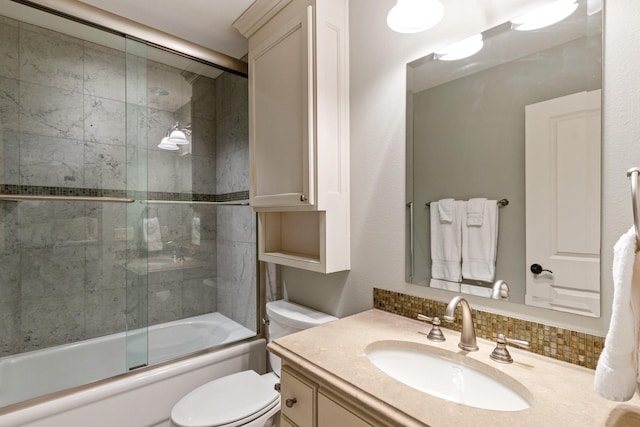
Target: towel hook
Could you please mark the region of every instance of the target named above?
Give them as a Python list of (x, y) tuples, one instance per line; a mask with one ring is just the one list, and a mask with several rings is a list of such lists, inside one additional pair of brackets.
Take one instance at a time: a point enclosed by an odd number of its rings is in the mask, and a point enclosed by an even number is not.
[(631, 188), (632, 206), (633, 212), (635, 233), (636, 239), (636, 249), (640, 251), (640, 238), (639, 215), (639, 207), (640, 201), (638, 191), (638, 180), (640, 173), (640, 168), (636, 167), (632, 167), (627, 172), (627, 177), (631, 179)]

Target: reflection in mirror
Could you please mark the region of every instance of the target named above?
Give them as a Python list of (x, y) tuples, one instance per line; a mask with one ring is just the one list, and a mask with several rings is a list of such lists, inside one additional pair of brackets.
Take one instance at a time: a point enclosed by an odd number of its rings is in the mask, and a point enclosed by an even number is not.
[(595, 317), (600, 316), (600, 200), (602, 11), (593, 0), (579, 0), (575, 11), (561, 21), (549, 26), (529, 31), (516, 30), (514, 23), (508, 22), (483, 32), (479, 38), (481, 49), (465, 58), (445, 61), (440, 58), (442, 49), (407, 65), (407, 194), (408, 200), (407, 281), (419, 284)]

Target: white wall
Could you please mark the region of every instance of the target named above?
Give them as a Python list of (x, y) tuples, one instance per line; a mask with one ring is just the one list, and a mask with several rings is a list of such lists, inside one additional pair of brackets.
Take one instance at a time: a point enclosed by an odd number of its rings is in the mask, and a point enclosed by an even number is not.
[[(507, 20), (538, 4), (543, 4), (546, 0), (444, 0), (446, 15), (443, 21), (433, 29), (414, 35), (397, 34), (386, 28), (386, 15), (396, 0), (350, 0), (351, 132), (351, 202), (352, 268), (350, 272), (322, 275), (286, 268), (283, 275), (289, 299), (341, 317), (372, 308), (372, 288), (377, 287), (418, 296), (447, 300), (452, 294), (404, 283), (405, 246), (405, 64), (438, 48)], [(602, 273), (603, 315), (602, 319), (589, 319), (521, 306), (495, 308), (491, 310), (510, 313), (514, 307), (519, 317), (533, 320), (542, 319), (553, 324), (590, 332), (605, 331), (609, 322), (612, 293), (611, 269), (613, 243), (633, 223), (626, 169), (640, 164), (640, 80), (635, 69), (640, 63), (636, 52), (640, 42), (640, 3), (636, 0), (610, 0), (606, 7), (605, 30), (604, 95), (603, 216)], [(496, 307), (497, 302), (469, 297), (473, 307)]]

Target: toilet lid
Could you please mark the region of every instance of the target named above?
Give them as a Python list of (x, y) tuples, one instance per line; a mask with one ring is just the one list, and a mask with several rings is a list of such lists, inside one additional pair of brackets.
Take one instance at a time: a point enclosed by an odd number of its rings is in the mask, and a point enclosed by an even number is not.
[(250, 417), (273, 403), (280, 397), (273, 387), (273, 383), (269, 383), (254, 371), (248, 370), (211, 381), (197, 388), (186, 395), (173, 407), (171, 414), (172, 421), (180, 426), (191, 427), (208, 427), (226, 425)]

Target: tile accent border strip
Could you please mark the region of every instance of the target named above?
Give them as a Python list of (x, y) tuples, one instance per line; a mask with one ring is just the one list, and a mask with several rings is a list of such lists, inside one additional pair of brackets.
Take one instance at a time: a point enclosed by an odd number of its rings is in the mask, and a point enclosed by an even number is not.
[[(604, 337), (589, 334), (488, 312), (472, 309), (477, 336), (483, 338), (494, 341), (498, 333), (502, 333), (511, 338), (529, 341), (531, 345), (528, 351), (548, 357), (585, 367), (595, 369), (599, 355), (604, 347)], [(373, 288), (374, 308), (406, 317), (416, 319), (418, 314), (423, 314), (431, 317), (437, 316), (443, 319), (446, 303), (387, 290)], [(456, 310), (456, 322), (443, 325), (449, 329), (461, 331), (461, 321), (460, 306)]]
[(175, 201), (193, 201), (224, 202), (245, 200), (249, 200), (249, 191), (243, 191), (221, 194), (187, 193), (155, 192), (132, 191), (108, 189), (61, 187), (33, 186), (27, 185), (8, 185), (4, 184), (0, 186), (0, 194), (21, 195), (71, 196), (90, 197), (130, 197), (138, 200), (145, 199), (152, 200)]

